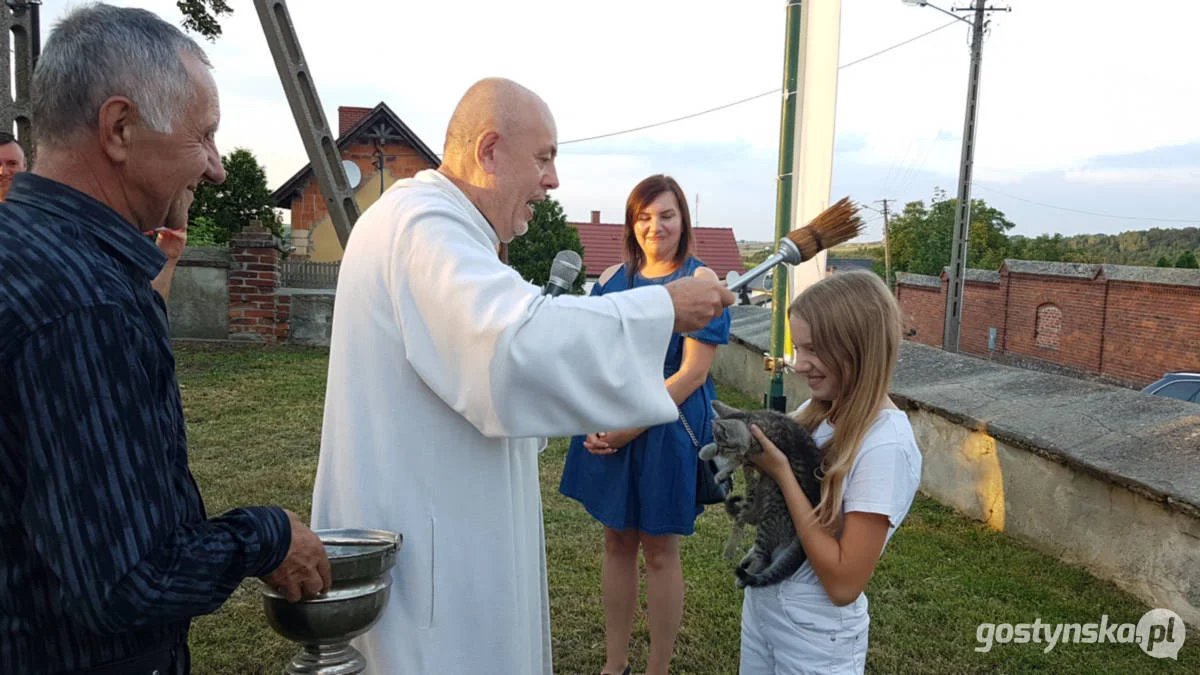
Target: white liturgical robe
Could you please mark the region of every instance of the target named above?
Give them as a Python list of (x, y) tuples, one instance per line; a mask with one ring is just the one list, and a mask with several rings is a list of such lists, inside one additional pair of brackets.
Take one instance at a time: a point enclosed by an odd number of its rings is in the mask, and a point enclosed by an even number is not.
[(434, 170), (394, 184), (356, 223), (342, 262), (335, 305), (321, 449), (313, 501), (313, 527), (384, 529), (403, 534), (389, 601), (380, 623), (355, 641), (375, 675), (525, 675), (552, 671), (546, 564), (537, 456), (545, 437), (662, 424), (679, 414), (665, 388), (662, 366), (675, 318), (669, 294), (658, 286), (598, 297), (545, 296), (497, 258), (498, 238), (489, 223), (454, 184)]

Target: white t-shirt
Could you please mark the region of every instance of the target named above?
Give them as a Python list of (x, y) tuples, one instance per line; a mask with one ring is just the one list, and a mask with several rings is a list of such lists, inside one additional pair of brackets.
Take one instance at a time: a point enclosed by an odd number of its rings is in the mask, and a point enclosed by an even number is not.
[[(858, 512), (878, 513), (888, 516), (889, 522), (886, 543), (907, 516), (920, 482), (922, 466), (922, 458), (906, 413), (897, 409), (883, 409), (863, 438), (859, 451), (851, 468), (845, 479), (843, 493), (843, 513)], [(820, 581), (807, 559), (802, 566), (786, 583), (820, 586)], [(812, 436), (819, 447), (830, 439), (835, 427), (824, 421)], [(805, 402), (797, 411), (802, 410), (809, 402)]]

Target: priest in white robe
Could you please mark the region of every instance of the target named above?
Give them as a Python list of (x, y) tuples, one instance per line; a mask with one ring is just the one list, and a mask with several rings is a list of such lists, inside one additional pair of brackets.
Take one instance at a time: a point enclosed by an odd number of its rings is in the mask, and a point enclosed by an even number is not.
[(506, 80), (484, 80), (470, 89), (451, 118), (442, 166), (394, 184), (357, 222), (344, 255), (336, 297), (321, 450), (313, 503), (313, 528), (351, 527), (389, 530), (403, 534), (388, 605), (379, 624), (354, 643), (368, 660), (370, 673), (393, 675), (527, 674), (552, 672), (547, 582), (538, 461), (546, 437), (661, 424), (679, 415), (664, 385), (662, 366), (671, 331), (699, 329), (734, 299), (714, 282), (695, 279), (595, 298), (544, 295), (497, 258), (497, 246), (526, 231), (530, 205), (559, 184), (555, 170), (556, 132), (548, 107), (530, 91)]

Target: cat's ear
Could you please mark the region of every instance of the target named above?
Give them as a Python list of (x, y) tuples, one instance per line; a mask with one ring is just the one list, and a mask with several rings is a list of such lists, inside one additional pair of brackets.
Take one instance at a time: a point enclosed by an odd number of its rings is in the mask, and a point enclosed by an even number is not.
[(741, 412), (741, 411), (726, 404), (725, 404), (718, 400), (714, 400), (712, 403), (712, 408), (715, 415), (718, 418), (728, 417)]

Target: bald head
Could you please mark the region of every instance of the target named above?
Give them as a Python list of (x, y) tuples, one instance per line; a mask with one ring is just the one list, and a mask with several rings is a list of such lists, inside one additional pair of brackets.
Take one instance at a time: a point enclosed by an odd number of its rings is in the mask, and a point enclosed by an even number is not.
[(531, 204), (545, 199), (547, 191), (558, 187), (558, 181), (554, 162), (557, 155), (557, 134), (553, 118), (546, 103), (530, 90), (510, 80), (499, 78), (489, 78), (476, 83), (465, 94), (452, 115), (447, 131), (442, 165), (438, 170), (453, 181), (480, 210), (492, 225), (501, 241), (507, 242), (525, 232), (532, 213)]
[(444, 149), (444, 156), (447, 163), (459, 164), (464, 161), (469, 161), (474, 153), (477, 141), (491, 130), (505, 138), (523, 130), (521, 126), (548, 123), (553, 127), (553, 120), (546, 104), (534, 92), (515, 82), (504, 78), (488, 78), (479, 81), (469, 88), (455, 109), (448, 126)]

